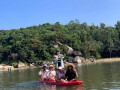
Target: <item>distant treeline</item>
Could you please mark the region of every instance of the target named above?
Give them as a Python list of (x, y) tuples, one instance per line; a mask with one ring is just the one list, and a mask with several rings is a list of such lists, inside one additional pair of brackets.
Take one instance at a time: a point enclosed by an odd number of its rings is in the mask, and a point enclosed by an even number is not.
[(52, 56), (56, 53), (56, 49), (53, 48), (53, 45), (57, 44), (57, 42), (59, 42), (63, 44), (63, 45), (59, 47), (62, 53), (66, 53), (67, 51), (67, 47), (64, 45), (67, 45), (71, 47), (76, 51), (81, 51), (83, 55), (83, 57), (88, 58), (92, 57), (97, 58), (119, 57), (120, 57), (120, 21), (117, 22), (114, 27), (110, 26), (106, 26), (104, 23), (100, 23), (100, 26), (96, 26), (94, 25), (88, 26), (87, 23), (83, 23), (81, 24), (77, 19), (73, 21), (70, 21), (67, 25), (63, 25), (58, 22), (57, 22), (54, 24), (47, 23), (37, 26), (33, 26), (25, 28), (16, 29), (8, 30), (0, 30), (0, 62), (16, 62), (20, 61), (30, 63), (34, 62), (35, 63), (46, 60), (52, 60)]

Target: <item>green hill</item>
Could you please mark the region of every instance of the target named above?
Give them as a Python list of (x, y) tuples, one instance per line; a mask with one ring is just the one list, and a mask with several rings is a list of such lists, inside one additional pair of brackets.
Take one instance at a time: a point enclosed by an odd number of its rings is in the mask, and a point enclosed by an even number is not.
[(9, 64), (13, 62), (17, 62), (20, 61), (30, 63), (34, 62), (35, 63), (40, 62), (38, 61), (52, 60), (52, 55), (55, 54), (56, 50), (53, 47), (54, 44), (57, 44), (57, 42), (61, 42), (63, 44), (60, 48), (60, 51), (61, 49), (62, 53), (66, 53), (67, 51), (65, 44), (71, 47), (76, 51), (80, 51), (82, 52), (84, 57), (88, 58), (89, 57), (101, 58), (112, 57), (120, 57), (120, 24), (119, 20), (115, 26), (116, 27), (107, 26), (106, 27), (104, 23), (100, 23), (100, 26), (96, 26), (94, 25), (88, 26), (87, 23), (84, 23), (80, 24), (79, 20), (71, 21), (66, 25), (62, 25), (58, 22), (57, 22), (54, 24), (46, 23), (42, 25), (37, 26), (33, 26), (25, 28), (16, 29), (8, 30), (0, 30), (0, 62), (6, 62)]

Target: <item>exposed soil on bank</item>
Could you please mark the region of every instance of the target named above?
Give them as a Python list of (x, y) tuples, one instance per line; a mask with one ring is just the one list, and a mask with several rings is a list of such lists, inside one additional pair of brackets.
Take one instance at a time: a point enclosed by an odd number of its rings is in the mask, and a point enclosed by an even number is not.
[(99, 63), (106, 62), (113, 62), (120, 61), (120, 58), (109, 58), (105, 59), (99, 59), (94, 62), (98, 63), (101, 62)]

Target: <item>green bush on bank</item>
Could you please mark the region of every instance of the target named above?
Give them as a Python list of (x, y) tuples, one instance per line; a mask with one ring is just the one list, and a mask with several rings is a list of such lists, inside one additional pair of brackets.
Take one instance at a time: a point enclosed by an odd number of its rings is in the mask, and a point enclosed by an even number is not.
[(18, 63), (17, 62), (13, 62), (12, 65), (14, 68), (18, 68)]

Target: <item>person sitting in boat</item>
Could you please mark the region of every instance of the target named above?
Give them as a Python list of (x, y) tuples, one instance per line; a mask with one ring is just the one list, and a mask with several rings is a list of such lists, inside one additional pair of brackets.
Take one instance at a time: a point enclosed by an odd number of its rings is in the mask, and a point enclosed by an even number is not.
[(47, 74), (47, 80), (50, 81), (55, 81), (56, 71), (55, 72), (54, 67), (55, 66), (51, 65), (49, 66), (49, 70)]
[(62, 67), (58, 67), (58, 69), (56, 73), (56, 81), (59, 82), (65, 82), (65, 71)]
[(71, 63), (69, 63), (65, 66), (67, 66), (67, 69), (65, 75), (67, 79), (67, 81), (74, 81), (77, 76), (78, 78), (77, 70), (76, 72), (75, 65)]
[(47, 74), (49, 70), (47, 68), (47, 64), (44, 64), (43, 67), (44, 68), (39, 71), (39, 75), (41, 76), (42, 80), (47, 80)]
[(61, 50), (57, 49), (57, 55), (52, 56), (56, 59), (55, 65), (56, 71), (58, 68), (59, 67), (65, 68), (64, 67), (63, 59), (65, 55), (64, 53), (64, 55), (60, 53), (60, 51)]

